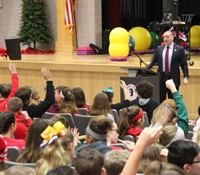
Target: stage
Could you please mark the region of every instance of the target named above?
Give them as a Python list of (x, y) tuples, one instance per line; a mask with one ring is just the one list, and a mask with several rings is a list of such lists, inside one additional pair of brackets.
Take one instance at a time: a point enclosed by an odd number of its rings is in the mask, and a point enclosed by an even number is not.
[[(108, 87), (113, 87), (114, 91), (114, 102), (120, 102), (120, 84), (119, 86), (120, 77), (128, 77), (128, 72), (120, 67), (140, 67), (140, 62), (136, 55), (131, 56), (127, 61), (112, 61), (108, 59), (108, 55), (70, 55), (59, 53), (54, 54), (44, 55), (45, 54), (35, 55), (22, 54), (22, 60), (18, 60), (14, 61), (16, 65), (18, 72), (19, 78), (19, 82), (20, 86), (29, 85), (38, 88), (41, 94), (41, 98), (44, 98), (45, 92), (45, 81), (42, 76), (40, 70), (44, 66), (50, 69), (54, 83), (54, 86), (65, 85), (71, 87), (82, 87), (85, 93), (87, 102), (92, 105), (94, 96), (105, 88)], [(190, 119), (193, 119), (197, 117), (197, 110), (200, 103), (200, 99), (197, 94), (200, 89), (200, 53), (191, 54), (190, 60), (194, 61), (194, 66), (189, 66), (189, 71), (190, 75), (189, 84), (186, 86), (181, 86), (180, 91), (187, 107)], [(0, 83), (10, 83), (10, 75), (8, 69), (8, 61), (0, 61)], [(146, 63), (151, 59), (152, 55), (151, 54), (139, 55)], [(143, 63), (141, 67), (146, 67)], [(156, 67), (152, 70), (156, 71)]]

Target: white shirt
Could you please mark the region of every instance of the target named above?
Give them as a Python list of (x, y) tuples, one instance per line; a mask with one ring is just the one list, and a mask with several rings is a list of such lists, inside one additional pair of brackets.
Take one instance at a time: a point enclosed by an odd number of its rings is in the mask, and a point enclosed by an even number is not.
[[(173, 41), (169, 46), (168, 62), (169, 66), (168, 64), (169, 72), (171, 72), (171, 64), (173, 49), (174, 45)], [(162, 71), (165, 72), (165, 57), (167, 48), (166, 44), (163, 50), (162, 57)]]

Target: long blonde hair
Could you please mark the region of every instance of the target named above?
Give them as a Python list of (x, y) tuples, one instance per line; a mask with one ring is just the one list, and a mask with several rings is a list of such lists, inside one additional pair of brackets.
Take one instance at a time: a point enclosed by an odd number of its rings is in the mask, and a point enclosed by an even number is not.
[(176, 134), (177, 130), (177, 127), (175, 125), (169, 124), (165, 126), (164, 127), (162, 131), (162, 134), (159, 140), (161, 145), (166, 146), (168, 145)]
[(151, 123), (153, 126), (156, 123), (161, 123), (159, 124), (165, 125), (167, 123), (173, 123), (174, 119), (177, 117), (176, 112), (169, 106), (171, 105), (165, 104), (161, 104), (153, 111), (153, 115)]
[(73, 136), (70, 130), (69, 129), (65, 129), (61, 131), (60, 132), (58, 135), (58, 140), (55, 140), (53, 143), (49, 144), (48, 144), (43, 148), (41, 157), (36, 163), (36, 170), (37, 174), (41, 175), (45, 175), (49, 170), (51, 170), (56, 167), (64, 165), (68, 165), (70, 163), (71, 159), (70, 155), (68, 150), (70, 143), (73, 143)]

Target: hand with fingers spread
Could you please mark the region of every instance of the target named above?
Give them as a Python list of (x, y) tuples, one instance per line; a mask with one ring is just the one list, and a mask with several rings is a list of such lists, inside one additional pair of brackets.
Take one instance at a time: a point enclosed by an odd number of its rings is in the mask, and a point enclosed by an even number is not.
[(74, 144), (76, 147), (77, 144), (79, 135), (78, 128), (69, 128), (71, 131), (74, 137)]
[(11, 62), (9, 62), (9, 69), (12, 75), (13, 74), (17, 74), (17, 72), (15, 64)]
[(49, 69), (45, 67), (42, 67), (41, 71), (43, 76), (46, 81), (52, 81), (51, 75)]
[(123, 90), (124, 94), (124, 98), (127, 100), (131, 101), (131, 98), (126, 84), (125, 81), (121, 80), (120, 81), (120, 86)]

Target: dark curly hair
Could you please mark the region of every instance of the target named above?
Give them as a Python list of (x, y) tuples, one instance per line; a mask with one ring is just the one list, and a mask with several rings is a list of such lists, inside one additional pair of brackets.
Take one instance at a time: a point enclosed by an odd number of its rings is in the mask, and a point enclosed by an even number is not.
[(11, 125), (12, 124), (14, 123), (15, 125), (15, 116), (13, 112), (1, 112), (0, 115), (0, 134), (7, 133)]
[(141, 98), (146, 98), (144, 99), (151, 98), (153, 96), (153, 92), (154, 88), (153, 84), (149, 83), (151, 82), (146, 81), (142, 81), (136, 84), (136, 90), (138, 94)]

